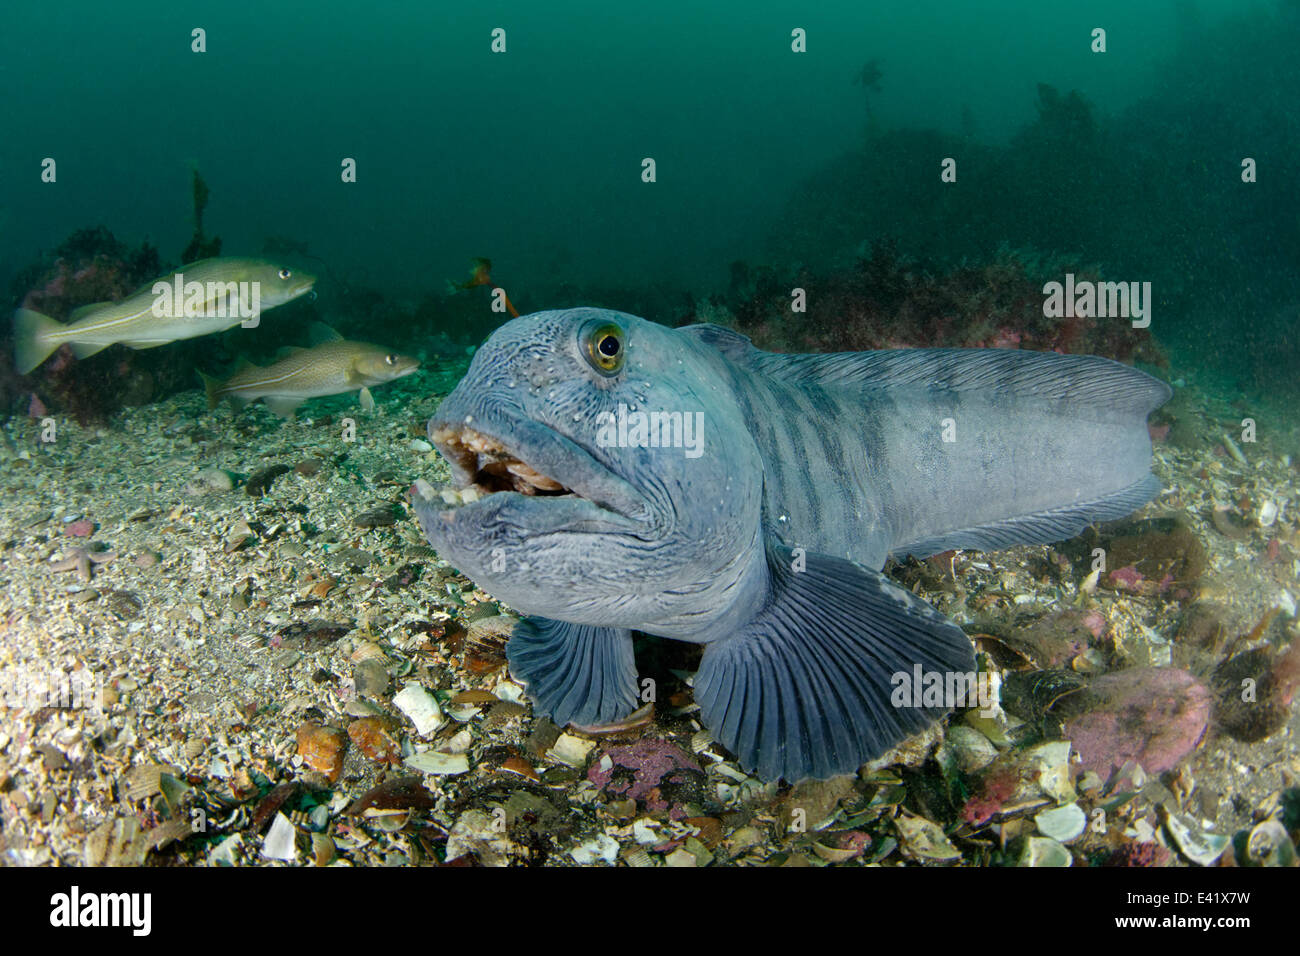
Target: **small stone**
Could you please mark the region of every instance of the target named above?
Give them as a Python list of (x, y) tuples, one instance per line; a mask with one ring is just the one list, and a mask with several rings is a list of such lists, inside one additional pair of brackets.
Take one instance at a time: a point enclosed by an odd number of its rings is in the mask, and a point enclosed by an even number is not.
[(384, 504), (369, 509), (356, 516), (353, 521), (354, 526), (362, 529), (389, 526), (394, 525), (400, 512), (396, 506), (391, 504)]
[(381, 697), (388, 692), (390, 681), (389, 675), (385, 666), (380, 660), (368, 659), (360, 662), (354, 666), (353, 673), (357, 694), (363, 697), (373, 699)]
[(449, 832), (446, 844), (446, 861), (450, 862), (472, 853), (482, 865), (493, 867), (507, 866), (513, 853), (517, 852), (517, 847), (498, 823), (498, 817), (479, 809), (470, 809), (460, 815)]
[(320, 459), (312, 457), (304, 459), (296, 464), (293, 469), (296, 474), (305, 477), (312, 477), (318, 474), (323, 469), (323, 464)]
[(401, 762), (401, 744), (396, 735), (396, 729), (392, 720), (385, 716), (366, 716), (353, 721), (348, 728), (348, 735), (354, 746), (369, 758), (378, 762), (396, 764)]
[(325, 775), (331, 783), (337, 782), (342, 771), (347, 740), (347, 736), (338, 728), (326, 727), (308, 721), (299, 727), (297, 733), (297, 752), (307, 766)]
[(198, 472), (182, 486), (182, 493), (187, 497), (191, 498), (231, 491), (234, 485), (231, 473), (219, 468), (211, 467)]
[(287, 465), (274, 465), (257, 472), (250, 476), (245, 487), (247, 494), (252, 497), (264, 497), (269, 491), (275, 479), (291, 470)]
[(1142, 766), (1149, 775), (1158, 775), (1172, 769), (1199, 744), (1206, 732), (1211, 710), (1210, 692), (1189, 673), (1171, 668), (1131, 668), (1102, 675), (1092, 681), (1086, 691), (1070, 699), (1083, 712), (1065, 722), (1064, 736), (1071, 741), (1080, 758), (1082, 769), (1092, 770), (1104, 780), (1131, 761)]
[(946, 739), (954, 753), (959, 769), (966, 773), (972, 773), (981, 769), (997, 758), (998, 751), (992, 742), (983, 734), (971, 727), (955, 723), (947, 730)]

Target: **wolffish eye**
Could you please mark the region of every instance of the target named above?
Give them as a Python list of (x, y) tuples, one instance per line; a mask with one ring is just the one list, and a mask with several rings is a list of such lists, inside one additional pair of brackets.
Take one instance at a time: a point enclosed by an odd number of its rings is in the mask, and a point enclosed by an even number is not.
[(600, 322), (589, 326), (583, 331), (582, 340), (585, 356), (594, 369), (604, 375), (609, 376), (617, 374), (624, 367), (626, 351), (624, 330), (614, 322)]
[(396, 364), (397, 359), (395, 354), (387, 354), (384, 360), (386, 364), (391, 366)]
[(291, 270), (287, 269), (281, 269), (278, 273), (279, 279), (286, 280), (291, 278), (292, 274)]

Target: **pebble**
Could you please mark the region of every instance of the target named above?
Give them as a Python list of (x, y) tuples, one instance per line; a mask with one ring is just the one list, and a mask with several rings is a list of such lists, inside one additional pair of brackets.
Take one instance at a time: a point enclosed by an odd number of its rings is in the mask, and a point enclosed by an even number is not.
[(385, 716), (366, 716), (353, 721), (348, 728), (348, 735), (355, 747), (372, 760), (397, 765), (401, 760), (401, 744), (396, 735), (396, 728), (392, 719)]
[(387, 670), (381, 661), (373, 659), (365, 659), (355, 665), (353, 669), (353, 675), (358, 695), (368, 698), (379, 698), (388, 692), (390, 680)]
[(302, 477), (311, 477), (316, 475), (323, 469), (323, 464), (319, 458), (307, 458), (294, 465), (293, 471)]
[(187, 497), (191, 498), (231, 491), (234, 485), (231, 473), (219, 468), (211, 467), (198, 472), (186, 482), (182, 489), (182, 493)]
[(391, 504), (383, 504), (369, 509), (355, 516), (353, 523), (356, 528), (371, 528), (389, 526), (396, 524), (398, 515), (396, 507)]
[(347, 736), (337, 728), (327, 727), (311, 722), (301, 724), (297, 731), (297, 752), (307, 766), (325, 775), (331, 783), (337, 782), (342, 771), (347, 740)]
[(269, 491), (275, 479), (291, 470), (287, 465), (274, 465), (257, 472), (250, 476), (245, 487), (247, 494), (252, 497), (264, 497)]

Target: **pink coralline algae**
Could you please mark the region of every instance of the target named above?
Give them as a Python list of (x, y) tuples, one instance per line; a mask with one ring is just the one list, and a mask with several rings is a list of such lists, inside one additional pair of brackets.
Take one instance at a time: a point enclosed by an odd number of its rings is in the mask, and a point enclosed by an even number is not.
[[(593, 760), (587, 778), (599, 789), (607, 793), (636, 800), (652, 811), (670, 810), (669, 801), (661, 788), (671, 784), (689, 784), (692, 778), (698, 779), (701, 773), (699, 766), (685, 751), (667, 741), (651, 738), (646, 738), (627, 745), (606, 747), (602, 755)], [(673, 806), (670, 813), (674, 817), (685, 815), (681, 807)]]
[(1087, 694), (1094, 702), (1087, 711), (1065, 723), (1064, 734), (1080, 757), (1082, 769), (1095, 771), (1104, 781), (1130, 761), (1135, 761), (1150, 776), (1171, 770), (1199, 744), (1205, 734), (1211, 711), (1211, 696), (1206, 687), (1185, 671), (1168, 668), (1132, 668), (1103, 675), (1091, 683)]
[(69, 523), (65, 525), (63, 531), (64, 535), (72, 537), (90, 537), (93, 533), (95, 529), (95, 525), (93, 521), (86, 519), (81, 519)]
[(1144, 579), (1143, 575), (1133, 566), (1129, 566), (1112, 571), (1108, 576), (1108, 582), (1110, 586), (1118, 590), (1137, 592)]

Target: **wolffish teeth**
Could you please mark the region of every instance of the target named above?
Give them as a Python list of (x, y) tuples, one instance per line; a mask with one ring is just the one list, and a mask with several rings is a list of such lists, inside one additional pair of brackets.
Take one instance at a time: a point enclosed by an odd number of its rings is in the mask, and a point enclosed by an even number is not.
[(461, 489), (446, 487), (439, 490), (438, 495), (446, 505), (457, 506), (474, 502), (480, 499), (483, 495), (475, 485)]

